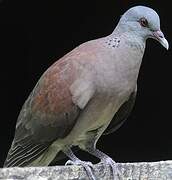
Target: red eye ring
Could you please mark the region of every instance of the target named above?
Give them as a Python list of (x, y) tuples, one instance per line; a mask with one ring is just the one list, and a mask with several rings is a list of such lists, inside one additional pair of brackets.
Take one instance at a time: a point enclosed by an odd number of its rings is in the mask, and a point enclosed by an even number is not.
[(148, 23), (147, 19), (143, 17), (144, 18), (140, 18), (139, 23), (142, 24), (140, 25), (144, 27), (148, 27)]

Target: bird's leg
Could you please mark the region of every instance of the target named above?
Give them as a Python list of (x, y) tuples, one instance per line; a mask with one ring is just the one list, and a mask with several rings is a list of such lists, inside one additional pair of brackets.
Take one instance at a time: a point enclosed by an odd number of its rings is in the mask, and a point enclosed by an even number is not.
[(88, 152), (101, 160), (101, 162), (107, 165), (111, 165), (110, 166), (112, 170), (112, 172), (114, 179), (115, 180), (116, 180), (116, 177), (118, 177), (122, 179), (123, 177), (123, 176), (119, 170), (118, 169), (116, 162), (114, 160), (104, 153), (97, 149), (96, 150), (96, 146), (94, 145), (92, 146), (87, 146), (85, 150)]
[(92, 172), (92, 169), (91, 169), (93, 165), (91, 162), (82, 161), (74, 155), (74, 154), (70, 148), (66, 148), (62, 151), (71, 159), (69, 160), (64, 164), (67, 165), (80, 165), (84, 167), (90, 180), (96, 180)]

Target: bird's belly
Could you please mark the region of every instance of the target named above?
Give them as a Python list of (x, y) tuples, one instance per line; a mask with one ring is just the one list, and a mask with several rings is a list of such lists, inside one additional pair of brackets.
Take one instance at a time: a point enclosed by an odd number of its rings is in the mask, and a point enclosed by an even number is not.
[(108, 103), (107, 103), (103, 109), (97, 110), (97, 112), (90, 113), (91, 117), (88, 119), (89, 125), (87, 129), (89, 131), (99, 128), (102, 126), (103, 126), (108, 123), (109, 125), (109, 123), (113, 117), (115, 113), (118, 108), (118, 104), (116, 103), (117, 104), (110, 102)]
[(98, 135), (99, 137), (106, 128), (108, 126), (114, 115), (117, 111), (123, 102), (123, 98), (115, 97), (110, 97), (106, 98), (102, 97), (102, 100), (99, 96), (98, 99), (95, 99), (91, 102), (88, 105), (83, 111), (80, 115), (78, 119), (76, 124), (67, 138), (68, 138), (68, 142), (77, 145), (81, 142), (89, 138), (88, 136), (90, 136), (88, 132), (91, 132), (99, 129)]

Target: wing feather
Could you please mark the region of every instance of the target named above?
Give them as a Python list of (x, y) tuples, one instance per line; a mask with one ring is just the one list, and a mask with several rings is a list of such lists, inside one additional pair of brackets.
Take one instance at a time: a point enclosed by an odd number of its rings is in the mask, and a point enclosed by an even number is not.
[(19, 166), (23, 166), (29, 163), (38, 157), (43, 152), (48, 148), (48, 145), (38, 144), (30, 144), (24, 147), (19, 145), (13, 144), (9, 152), (5, 162), (4, 165), (4, 167), (10, 167)]
[[(73, 96), (81, 98), (80, 94), (84, 94), (84, 99), (78, 101), (82, 103), (82, 109), (85, 106), (93, 94), (92, 88), (91, 86), (88, 94), (87, 92), (89, 89), (89, 85), (84, 89), (82, 89), (83, 83), (77, 83), (82, 81), (77, 80), (80, 75), (75, 64), (74, 66), (71, 61), (66, 61), (66, 59), (61, 59), (49, 68), (43, 75), (38, 82), (23, 106), (18, 118), (16, 126), (15, 135), (11, 148), (8, 153), (6, 160), (3, 167), (20, 166), (27, 166), (32, 163), (32, 161), (36, 159), (47, 150), (52, 143), (59, 138), (62, 138), (68, 135), (75, 124), (78, 116), (79, 116), (81, 109), (77, 103), (78, 102), (73, 102)], [(70, 88), (72, 86), (73, 90), (71, 93)], [(83, 72), (80, 66), (80, 72)], [(71, 85), (75, 83), (75, 87)], [(80, 93), (77, 91), (81, 91)]]

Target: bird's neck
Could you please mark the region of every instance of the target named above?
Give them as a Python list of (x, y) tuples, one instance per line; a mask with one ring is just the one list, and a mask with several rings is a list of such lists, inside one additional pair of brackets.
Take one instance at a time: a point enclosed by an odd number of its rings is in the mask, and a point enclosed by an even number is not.
[[(126, 77), (126, 79), (131, 80), (129, 79), (134, 80), (133, 82), (137, 81), (137, 79), (140, 67), (142, 61), (143, 53), (144, 55), (146, 41), (142, 38), (140, 37), (136, 34), (130, 32), (130, 33), (126, 31), (122, 31), (116, 28), (110, 36), (111, 39), (119, 38), (120, 40), (119, 50), (120, 54), (122, 52), (121, 60), (118, 66), (119, 66), (118, 68), (122, 74), (123, 73)], [(128, 58), (125, 58), (126, 57)]]
[(122, 26), (117, 26), (110, 36), (113, 38), (115, 37), (119, 37), (120, 38), (125, 39), (125, 43), (130, 47), (141, 52), (143, 54), (144, 54), (146, 42), (146, 39), (145, 39), (134, 32), (128, 31), (124, 28), (120, 27)]

